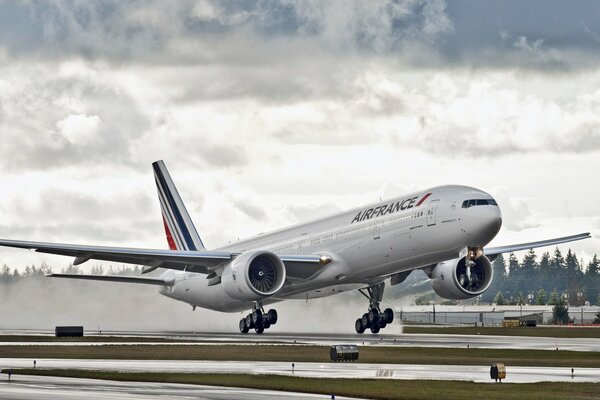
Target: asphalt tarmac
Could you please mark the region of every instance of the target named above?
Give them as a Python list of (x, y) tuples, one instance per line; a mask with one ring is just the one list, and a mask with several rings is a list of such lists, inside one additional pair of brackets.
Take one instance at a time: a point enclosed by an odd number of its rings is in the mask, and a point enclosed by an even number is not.
[[(484, 348), (495, 349), (499, 348), (512, 349), (591, 351), (600, 351), (600, 339), (505, 336), (432, 334), (402, 334), (398, 335), (384, 334), (363, 334), (286, 333), (266, 332), (260, 335), (250, 333), (245, 335), (237, 333), (210, 332), (206, 333), (196, 332), (150, 332), (144, 331), (134, 332), (112, 331), (103, 331), (101, 336), (111, 336), (132, 337), (131, 341), (118, 343), (110, 342), (1, 342), (0, 345), (80, 345), (84, 346), (106, 344), (143, 344), (147, 345), (156, 344), (164, 345), (169, 343), (162, 342), (148, 343), (140, 343), (135, 341), (135, 337), (171, 339), (182, 340), (186, 343), (173, 343), (173, 345), (190, 344), (204, 344), (211, 343), (215, 344), (232, 343), (240, 344), (273, 343), (290, 344), (288, 343), (329, 345), (344, 343), (365, 345), (419, 347)], [(41, 334), (50, 335), (49, 331), (0, 331), (0, 335), (5, 334)], [(93, 330), (90, 335), (98, 335)]]
[[(403, 379), (465, 380), (479, 382), (491, 382), (488, 366), (385, 364), (339, 363), (295, 363), (293, 372), (291, 363), (280, 362), (214, 361), (174, 361), (152, 360), (91, 360), (69, 359), (37, 359), (37, 368), (51, 368), (125, 371), (132, 372), (212, 373), (270, 374), (319, 378), (351, 378), (355, 379), (368, 378)], [(550, 381), (557, 382), (600, 382), (600, 368), (576, 368), (572, 377), (570, 368), (558, 367), (517, 367), (507, 366), (507, 382), (516, 383), (526, 383)], [(0, 358), (0, 368), (32, 368), (32, 360)]]
[[(167, 400), (195, 399), (218, 400), (279, 400), (283, 399), (300, 400), (306, 400), (331, 399), (330, 395), (318, 395), (262, 390), (178, 384), (138, 382), (122, 382), (102, 380), (18, 375), (20, 376), (13, 376), (11, 382), (0, 380), (0, 399), (7, 400), (69, 400), (73, 399), (100, 400), (112, 399), (127, 400), (137, 400), (158, 397)], [(348, 399), (347, 397), (335, 397), (339, 400)]]

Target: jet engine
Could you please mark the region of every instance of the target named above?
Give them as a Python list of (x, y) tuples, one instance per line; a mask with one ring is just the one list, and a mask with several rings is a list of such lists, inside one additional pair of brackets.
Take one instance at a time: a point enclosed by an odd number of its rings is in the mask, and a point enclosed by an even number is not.
[(273, 253), (265, 251), (250, 251), (242, 254), (236, 258), (224, 268), (221, 278), (226, 293), (234, 299), (248, 301), (257, 301), (276, 294), (282, 287), (286, 278), (286, 272), (284, 264), (278, 256)]
[(482, 255), (477, 258), (472, 260), (467, 260), (467, 258), (457, 259), (443, 262), (436, 265), (431, 272), (432, 285), (435, 292), (440, 296), (447, 299), (463, 300), (475, 297), (483, 293), (491, 284), (493, 277), (493, 268), (488, 258)]

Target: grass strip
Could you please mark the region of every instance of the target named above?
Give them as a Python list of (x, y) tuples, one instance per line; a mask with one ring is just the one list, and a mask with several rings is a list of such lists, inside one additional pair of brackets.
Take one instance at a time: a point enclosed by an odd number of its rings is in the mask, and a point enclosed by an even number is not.
[(600, 397), (600, 383), (530, 383), (512, 384), (508, 383), (496, 384), (477, 383), (466, 381), (412, 380), (311, 378), (270, 375), (228, 374), (162, 373), (127, 373), (123, 372), (49, 369), (13, 369), (13, 375), (36, 375), (99, 379), (121, 381), (152, 382), (189, 384), (234, 387), (297, 392), (387, 400), (406, 399), (414, 400), (440, 398), (451, 400), (476, 399), (497, 400), (526, 399), (596, 399)]
[[(190, 346), (150, 345), (43, 346), (0, 346), (0, 358), (18, 358), (41, 359), (47, 358), (68, 359), (184, 360), (239, 361), (312, 362), (329, 363), (329, 346), (279, 345), (258, 345), (194, 345)], [(573, 351), (461, 348), (400, 347), (360, 346), (359, 351), (359, 359), (360, 363), (459, 365), (490, 365), (495, 362), (502, 362), (509, 366), (590, 367), (600, 368), (600, 352), (577, 352)]]
[(534, 328), (528, 327), (506, 328), (498, 327), (446, 326), (403, 326), (403, 333), (412, 334), (438, 334), (483, 335), (512, 336), (541, 337), (568, 338), (600, 338), (600, 327), (538, 327)]

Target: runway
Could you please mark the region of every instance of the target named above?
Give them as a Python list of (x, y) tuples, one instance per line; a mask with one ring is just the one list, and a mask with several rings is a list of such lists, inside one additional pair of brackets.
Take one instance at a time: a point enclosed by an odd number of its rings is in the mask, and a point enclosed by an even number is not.
[[(0, 381), (0, 398), (4, 400), (64, 400), (78, 400), (82, 399), (91, 400), (117, 399), (122, 400), (139, 400), (157, 397), (168, 400), (194, 399), (219, 400), (237, 400), (241, 399), (250, 400), (279, 400), (283, 399), (300, 400), (309, 400), (330, 399), (330, 395), (316, 395), (275, 391), (193, 385), (139, 382), (122, 382), (102, 380), (36, 376), (13, 376), (13, 380), (9, 382), (5, 380)], [(349, 398), (335, 396), (340, 400)]]
[[(311, 344), (328, 345), (346, 343), (369, 346), (439, 347), (459, 348), (518, 349), (545, 350), (600, 351), (600, 339), (562, 338), (510, 336), (464, 335), (436, 334), (401, 334), (397, 335), (387, 334), (371, 335), (345, 334), (274, 332), (266, 332), (262, 335), (218, 332), (193, 332), (103, 331), (101, 336), (119, 336), (123, 342), (103, 341), (86, 342), (78, 341), (57, 341), (39, 342), (35, 341), (13, 342), (0, 342), (0, 345), (47, 345), (54, 346), (61, 345), (78, 346), (101, 345), (105, 344), (116, 345), (138, 344), (153, 345), (221, 344), (225, 343), (244, 344), (266, 343), (279, 344)], [(180, 342), (141, 342), (135, 341), (138, 337), (176, 340)], [(24, 331), (2, 331), (0, 334), (23, 334)], [(34, 331), (38, 334), (52, 336), (49, 331)], [(25, 331), (30, 335), (34, 334), (32, 331)], [(95, 335), (95, 331), (89, 334)], [(131, 341), (126, 340), (131, 337)]]
[[(293, 372), (291, 363), (277, 362), (231, 361), (174, 361), (152, 360), (91, 360), (69, 359), (37, 359), (37, 368), (47, 368), (101, 370), (112, 370), (128, 372), (214, 373), (270, 374), (317, 378), (345, 378), (360, 379), (371, 378), (402, 379), (465, 380), (477, 382), (491, 382), (489, 374), (489, 366), (459, 365), (431, 365), (340, 363), (295, 363)], [(507, 382), (516, 383), (526, 383), (550, 381), (557, 382), (600, 382), (600, 368), (576, 368), (572, 378), (570, 368), (560, 367), (515, 367), (507, 366)], [(19, 358), (15, 359), (1, 358), (0, 368), (32, 368), (32, 360)]]

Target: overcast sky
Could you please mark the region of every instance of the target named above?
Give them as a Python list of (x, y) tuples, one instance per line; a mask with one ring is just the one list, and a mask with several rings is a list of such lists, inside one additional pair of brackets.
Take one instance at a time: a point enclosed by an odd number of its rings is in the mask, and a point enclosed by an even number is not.
[[(504, 213), (504, 226), (494, 243), (499, 245), (590, 231), (595, 238), (571, 246), (586, 260), (600, 249), (600, 8), (597, 1), (367, 1), (40, 1), (0, 1), (0, 238), (163, 248), (167, 247), (150, 163), (164, 158), (207, 247), (376, 200), (443, 184), (468, 184), (495, 195)], [(1, 262), (16, 266), (49, 261), (60, 269), (72, 260), (10, 250), (0, 250)]]

